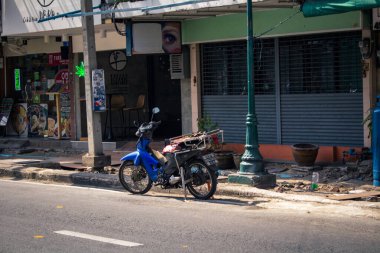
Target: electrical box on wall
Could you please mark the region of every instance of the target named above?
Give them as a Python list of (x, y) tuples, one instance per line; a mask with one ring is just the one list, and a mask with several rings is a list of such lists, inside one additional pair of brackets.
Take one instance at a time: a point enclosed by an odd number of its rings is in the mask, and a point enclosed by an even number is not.
[(372, 29), (375, 30), (380, 30), (380, 8), (373, 8), (372, 11)]
[(187, 46), (183, 46), (182, 53), (183, 54), (170, 54), (170, 69), (171, 79), (183, 79), (190, 78), (190, 60), (189, 49)]

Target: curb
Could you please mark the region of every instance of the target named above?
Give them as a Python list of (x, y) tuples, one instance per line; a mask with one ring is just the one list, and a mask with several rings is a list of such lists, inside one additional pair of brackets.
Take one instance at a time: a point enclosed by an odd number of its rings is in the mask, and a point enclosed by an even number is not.
[[(90, 186), (109, 188), (123, 189), (116, 174), (106, 174), (83, 172), (70, 171), (44, 168), (30, 167), (19, 167), (0, 168), (0, 177), (12, 177), (18, 179), (24, 179), (40, 181), (66, 183), (75, 185)], [(219, 183), (218, 185), (216, 194), (224, 196), (249, 197), (257, 197), (274, 199), (295, 202), (305, 202), (332, 205), (340, 205), (372, 209), (380, 209), (380, 202), (339, 201), (327, 199), (323, 197), (319, 196), (296, 194), (280, 193), (248, 186), (246, 185), (240, 185), (223, 183)], [(165, 192), (167, 191), (157, 187), (152, 187), (152, 191), (157, 192)]]
[(0, 177), (13, 177), (19, 179), (25, 179), (41, 181), (56, 182), (67, 183), (75, 185), (82, 185), (102, 187), (109, 188), (122, 188), (121, 184), (120, 184), (118, 179), (115, 175), (103, 174), (98, 174), (86, 172), (76, 172), (61, 170), (48, 169), (32, 167), (24, 168), (17, 167), (15, 168), (0, 168)]
[(223, 185), (218, 185), (218, 193), (221, 195), (225, 195), (245, 197), (258, 197), (274, 199), (293, 202), (299, 202), (306, 203), (304, 202), (313, 203), (331, 205), (336, 205), (356, 207), (362, 208), (379, 209), (380, 211), (380, 203), (378, 202), (350, 201), (340, 201), (328, 199), (320, 196), (307, 195), (303, 194), (298, 194), (280, 193), (267, 190), (259, 189), (254, 187), (228, 184)]

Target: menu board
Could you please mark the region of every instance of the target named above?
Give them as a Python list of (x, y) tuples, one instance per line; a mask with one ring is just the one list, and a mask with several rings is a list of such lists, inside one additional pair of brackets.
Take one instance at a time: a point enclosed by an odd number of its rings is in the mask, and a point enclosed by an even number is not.
[(71, 137), (71, 121), (70, 117), (71, 111), (71, 106), (70, 93), (68, 92), (63, 92), (65, 93), (60, 93), (61, 113), (61, 123), (62, 129), (61, 136), (63, 137), (67, 137), (67, 138)]

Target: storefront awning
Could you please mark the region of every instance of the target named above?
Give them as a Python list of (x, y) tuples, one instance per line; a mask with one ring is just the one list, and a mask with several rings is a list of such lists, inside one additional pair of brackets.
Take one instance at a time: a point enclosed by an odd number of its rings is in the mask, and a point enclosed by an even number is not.
[(342, 13), (351, 11), (367, 9), (375, 8), (380, 7), (380, 0), (304, 0), (301, 6), (301, 10), (305, 17), (310, 17), (326, 15)]

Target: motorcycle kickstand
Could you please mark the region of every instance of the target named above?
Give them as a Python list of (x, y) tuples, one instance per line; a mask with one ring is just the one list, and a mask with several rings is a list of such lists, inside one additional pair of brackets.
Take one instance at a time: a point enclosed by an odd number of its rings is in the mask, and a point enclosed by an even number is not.
[(182, 185), (184, 192), (184, 201), (187, 202), (187, 193), (185, 184), (184, 173), (184, 168), (182, 167), (180, 167), (180, 171), (182, 183)]
[(177, 159), (177, 152), (176, 154), (175, 152), (174, 157), (177, 167), (179, 170), (181, 176), (182, 186), (184, 193), (184, 201), (187, 202), (187, 193), (185, 185), (184, 172), (184, 168), (179, 166)]

